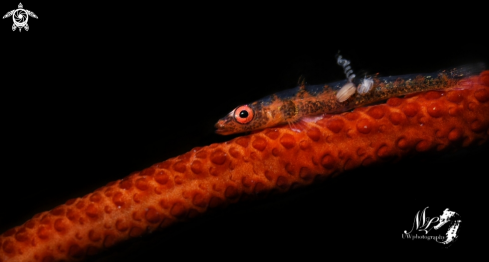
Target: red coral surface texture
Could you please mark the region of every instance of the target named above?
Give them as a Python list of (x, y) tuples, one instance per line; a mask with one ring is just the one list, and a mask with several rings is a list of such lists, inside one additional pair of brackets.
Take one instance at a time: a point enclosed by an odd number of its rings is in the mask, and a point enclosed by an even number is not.
[(118, 243), (168, 226), (178, 221), (195, 217), (215, 207), (220, 207), (267, 192), (286, 192), (293, 188), (310, 184), (319, 179), (333, 176), (347, 170), (403, 158), (410, 155), (428, 153), (445, 152), (472, 145), (480, 145), (487, 141), (489, 136), (489, 71), (485, 71), (479, 75), (464, 79), (459, 84), (460, 88), (448, 91), (433, 91), (406, 98), (392, 98), (385, 104), (359, 108), (351, 112), (330, 116), (305, 124), (301, 132), (293, 131), (288, 126), (267, 129), (223, 143), (194, 149), (187, 153), (167, 160), (108, 184), (83, 197), (71, 200), (51, 210), (38, 214), (23, 224), (0, 234), (0, 262), (35, 261), (78, 261), (97, 253)]

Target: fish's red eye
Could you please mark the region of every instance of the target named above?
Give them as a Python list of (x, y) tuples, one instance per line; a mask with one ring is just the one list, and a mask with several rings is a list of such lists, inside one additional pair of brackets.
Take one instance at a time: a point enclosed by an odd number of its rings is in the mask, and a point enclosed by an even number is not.
[(242, 105), (244, 106), (240, 106), (234, 110), (234, 117), (237, 122), (241, 124), (246, 124), (250, 122), (253, 118), (254, 117), (254, 113), (252, 109), (248, 106), (246, 105)]

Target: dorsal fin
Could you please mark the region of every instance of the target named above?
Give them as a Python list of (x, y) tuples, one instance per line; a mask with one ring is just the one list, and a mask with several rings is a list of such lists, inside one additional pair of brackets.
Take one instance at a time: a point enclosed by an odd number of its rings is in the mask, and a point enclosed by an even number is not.
[(343, 67), (344, 72), (349, 82), (352, 82), (356, 75), (354, 73), (353, 75), (353, 70), (352, 70), (350, 65), (350, 61), (346, 59), (343, 59), (341, 55), (340, 56), (340, 51), (337, 52), (339, 53), (335, 56), (337, 60), (337, 64)]
[(300, 76), (297, 83), (301, 90), (304, 90), (306, 85), (306, 81), (304, 76), (302, 75), (300, 75)]

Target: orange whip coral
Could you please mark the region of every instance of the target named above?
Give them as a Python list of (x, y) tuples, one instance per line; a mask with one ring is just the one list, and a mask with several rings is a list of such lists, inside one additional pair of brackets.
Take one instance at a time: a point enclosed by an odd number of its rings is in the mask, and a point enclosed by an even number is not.
[(270, 128), (253, 134), (236, 138), (230, 141), (194, 149), (187, 153), (167, 160), (108, 184), (81, 198), (72, 199), (50, 211), (39, 213), (22, 225), (4, 232), (0, 237), (0, 262), (13, 261), (63, 261), (80, 260), (127, 239), (137, 237), (186, 219), (193, 218), (209, 210), (271, 192), (283, 193), (297, 187), (307, 185), (355, 168), (393, 161), (417, 154), (424, 154), (483, 144), (489, 137), (489, 71), (485, 71), (479, 75), (462, 80), (459, 90), (445, 91), (433, 91), (406, 98), (394, 98), (381, 105), (359, 108), (352, 112), (325, 117), (304, 127), (303, 132), (296, 132), (287, 127)]

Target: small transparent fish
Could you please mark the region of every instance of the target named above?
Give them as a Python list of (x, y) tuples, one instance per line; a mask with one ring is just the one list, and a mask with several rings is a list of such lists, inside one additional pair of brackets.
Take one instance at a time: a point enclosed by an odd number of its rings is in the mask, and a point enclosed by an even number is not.
[(227, 135), (257, 130), (285, 124), (292, 125), (304, 118), (317, 116), (325, 114), (335, 114), (345, 112), (363, 106), (380, 102), (393, 97), (397, 97), (415, 93), (433, 90), (441, 90), (462, 88), (457, 85), (462, 78), (481, 72), (484, 68), (483, 64), (468, 65), (427, 74), (416, 74), (382, 77), (375, 75), (354, 80), (347, 64), (343, 66), (348, 79), (341, 81), (319, 85), (311, 85), (301, 84), (300, 86), (271, 95), (249, 104), (238, 106), (227, 115), (219, 120), (216, 124), (216, 134)]

